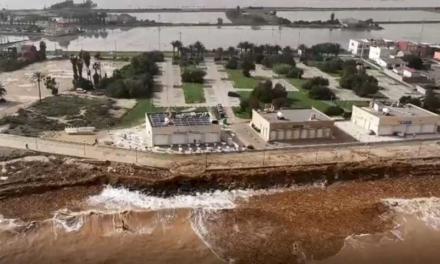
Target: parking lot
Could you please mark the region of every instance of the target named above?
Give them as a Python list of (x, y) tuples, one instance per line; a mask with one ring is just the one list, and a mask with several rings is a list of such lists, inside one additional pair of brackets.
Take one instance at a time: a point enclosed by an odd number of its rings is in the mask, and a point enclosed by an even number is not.
[(415, 96), (420, 95), (411, 88), (387, 76), (379, 71), (375, 69), (369, 69), (368, 68), (367, 73), (368, 74), (375, 77), (378, 81), (379, 82), (379, 86), (383, 88), (380, 92), (381, 93), (388, 98), (394, 101), (398, 101), (402, 96)]

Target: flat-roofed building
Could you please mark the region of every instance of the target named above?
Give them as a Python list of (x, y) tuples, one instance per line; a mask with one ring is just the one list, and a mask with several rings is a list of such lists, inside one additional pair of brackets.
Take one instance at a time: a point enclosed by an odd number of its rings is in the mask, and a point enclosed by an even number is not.
[(380, 103), (374, 103), (369, 107), (361, 107), (353, 106), (352, 117), (351, 119), (354, 124), (369, 131), (373, 131), (375, 135), (382, 136), (398, 135), (399, 136), (437, 133), (440, 122), (440, 116), (424, 109), (411, 104), (409, 104), (402, 106), (386, 106)]
[(274, 141), (284, 141), (306, 139), (329, 139), (333, 137), (334, 127), (334, 121), (329, 117), (323, 113), (313, 108), (314, 109), (301, 109), (281, 110), (277, 112), (260, 112), (253, 109), (251, 125), (254, 130), (257, 131), (262, 139), (267, 142)]
[(209, 112), (201, 112), (199, 113), (147, 113), (146, 116), (147, 147), (192, 144), (215, 143), (221, 141), (221, 128), (217, 120), (215, 120)]

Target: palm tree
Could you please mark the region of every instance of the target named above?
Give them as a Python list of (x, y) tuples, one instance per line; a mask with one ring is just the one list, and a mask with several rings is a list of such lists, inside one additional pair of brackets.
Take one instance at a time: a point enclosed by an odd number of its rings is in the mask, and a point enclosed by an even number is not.
[(231, 58), (235, 55), (236, 51), (236, 49), (232, 46), (231, 45), (228, 49), (228, 53), (230, 58)]
[(34, 72), (32, 78), (33, 80), (37, 82), (37, 86), (39, 91), (39, 100), (41, 103), (41, 81), (43, 81), (44, 77), (44, 75), (40, 72)]
[(197, 57), (198, 59), (202, 59), (203, 58), (204, 50), (205, 52), (205, 47), (200, 41), (196, 41), (193, 46), (194, 46), (195, 49), (197, 53)]
[(3, 98), (7, 93), (7, 92), (5, 88), (5, 87), (1, 81), (0, 83), (0, 98), (3, 99), (5, 98)]
[(77, 66), (78, 62), (78, 58), (76, 56), (72, 55), (71, 54), (70, 61), (72, 65), (73, 74), (74, 80), (77, 80), (78, 78), (78, 70)]
[(177, 47), (177, 41), (172, 41), (171, 43), (173, 50), (173, 58), (175, 55), (175, 51)]

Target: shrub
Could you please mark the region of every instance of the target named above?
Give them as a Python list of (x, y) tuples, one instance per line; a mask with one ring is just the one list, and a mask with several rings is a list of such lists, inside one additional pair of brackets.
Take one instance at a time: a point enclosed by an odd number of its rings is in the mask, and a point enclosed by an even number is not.
[(188, 67), (186, 68), (185, 68), (181, 76), (183, 82), (202, 83), (204, 82), (204, 78), (206, 74), (207, 73), (203, 70), (195, 67)]
[(278, 98), (274, 98), (272, 101), (272, 105), (277, 109), (284, 107), (290, 106), (289, 105), (289, 103), (288, 98), (284, 97), (280, 97)]
[(313, 86), (309, 92), (309, 96), (313, 99), (318, 100), (331, 100), (335, 98), (335, 94), (327, 87), (323, 86)]
[(340, 107), (338, 106), (330, 106), (330, 107), (326, 109), (325, 114), (329, 116), (339, 116), (343, 114), (344, 114), (345, 111)]
[(120, 79), (116, 80), (115, 80), (108, 85), (106, 89), (106, 92), (108, 96), (116, 98), (127, 98), (129, 95), (127, 89), (126, 89), (124, 81)]
[(292, 67), (293, 66), (291, 66), (287, 64), (277, 64), (273, 66), (273, 71), (278, 74), (283, 75), (284, 75), (288, 74)]
[(268, 81), (260, 82), (255, 88), (252, 92), (251, 96), (256, 98), (257, 99), (261, 102), (266, 103), (271, 103), (272, 101), (272, 83), (270, 80), (266, 80)]
[(229, 59), (225, 66), (228, 69), (237, 69), (238, 67), (238, 59), (235, 57), (233, 57)]
[(305, 72), (301, 69), (296, 67), (291, 67), (291, 68), (287, 74), (286, 77), (290, 78), (294, 78), (301, 79), (304, 73)]
[(311, 90), (314, 86), (328, 86), (329, 84), (329, 80), (325, 78), (319, 77), (314, 77), (303, 84), (302, 88), (307, 90)]
[(89, 91), (94, 89), (94, 86), (92, 82), (86, 79), (82, 78), (81, 78), (77, 80), (73, 80), (74, 89), (75, 88), (81, 88), (85, 90)]
[(329, 73), (336, 73), (341, 70), (342, 70), (344, 62), (339, 58), (333, 58), (331, 59), (326, 61), (321, 64), (319, 68), (323, 71)]

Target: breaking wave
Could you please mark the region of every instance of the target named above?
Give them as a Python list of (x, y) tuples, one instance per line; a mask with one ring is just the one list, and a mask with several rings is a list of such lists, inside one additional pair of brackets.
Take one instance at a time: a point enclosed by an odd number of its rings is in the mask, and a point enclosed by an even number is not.
[(440, 198), (434, 197), (429, 198), (402, 199), (387, 199), (383, 200), (384, 204), (388, 206), (392, 211), (399, 214), (410, 215), (422, 221), (427, 225), (432, 228), (436, 230), (440, 230)]
[[(186, 208), (189, 209), (200, 209), (211, 210), (232, 209), (236, 207), (236, 201), (245, 201), (254, 196), (268, 195), (287, 191), (300, 189), (305, 187), (276, 188), (265, 190), (254, 190), (250, 189), (219, 191), (200, 193), (196, 193), (189, 195), (178, 195), (167, 197), (150, 196), (139, 191), (131, 191), (125, 188), (117, 188), (110, 186), (106, 186), (100, 194), (90, 197), (86, 202), (91, 208), (96, 209), (110, 211), (149, 210), (178, 209)], [(312, 187), (318, 187), (322, 185), (316, 185)]]

